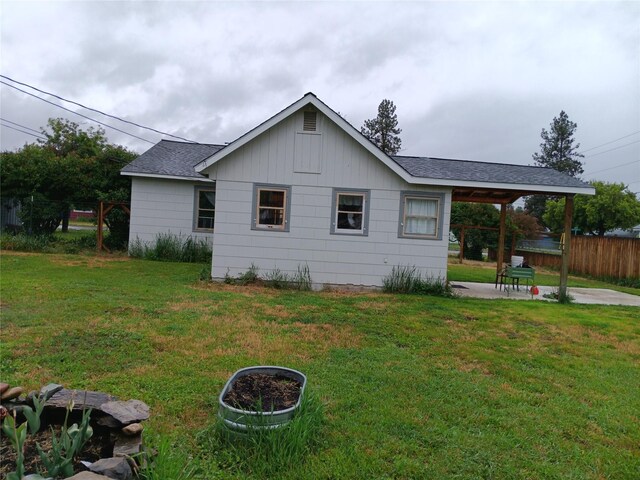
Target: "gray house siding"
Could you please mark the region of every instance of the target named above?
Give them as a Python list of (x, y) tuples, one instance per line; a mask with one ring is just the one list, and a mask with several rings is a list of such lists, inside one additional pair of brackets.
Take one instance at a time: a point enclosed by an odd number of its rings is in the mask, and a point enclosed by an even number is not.
[(201, 182), (197, 182), (137, 177), (132, 177), (130, 233), (130, 243), (138, 239), (146, 243), (153, 243), (158, 233), (171, 233), (185, 237), (190, 236), (194, 238), (205, 239), (212, 244), (213, 233), (194, 231), (194, 212), (195, 186), (214, 185)]
[[(216, 183), (216, 229), (212, 273), (214, 278), (241, 274), (254, 263), (263, 273), (277, 268), (292, 274), (300, 264), (308, 263), (314, 284), (345, 284), (380, 286), (393, 265), (416, 265), (424, 274), (446, 278), (451, 189), (435, 187), (422, 188), (407, 184), (327, 118), (318, 113), (318, 132), (311, 141), (302, 141), (302, 110), (248, 143), (205, 171)], [(398, 223), (401, 190), (432, 192), (444, 195), (443, 215), (441, 219), (442, 237), (438, 240), (398, 238)], [(268, 183), (291, 186), (289, 232), (251, 230), (252, 195), (254, 183)], [(368, 235), (331, 235), (333, 188), (344, 189), (370, 190)], [(310, 157), (314, 161), (304, 162), (296, 157), (296, 153)], [(300, 170), (321, 172), (300, 174)]]

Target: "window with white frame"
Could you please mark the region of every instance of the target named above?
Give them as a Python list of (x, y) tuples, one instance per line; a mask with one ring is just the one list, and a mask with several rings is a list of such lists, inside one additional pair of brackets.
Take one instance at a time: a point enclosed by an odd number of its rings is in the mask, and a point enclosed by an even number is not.
[(368, 235), (368, 227), (369, 191), (363, 190), (348, 190), (333, 189), (331, 233), (336, 234), (359, 235)]
[(264, 185), (254, 184), (253, 206), (252, 209), (253, 214), (252, 229), (264, 229), (280, 231), (289, 231), (289, 205), (291, 188), (287, 186)]
[(216, 193), (214, 188), (206, 186), (208, 187), (195, 187), (195, 200), (194, 231), (214, 231), (215, 209), (215, 199)]
[(401, 237), (408, 237), (430, 239), (441, 239), (440, 224), (442, 214), (443, 198), (442, 194), (425, 194), (419, 193), (403, 192), (401, 196), (401, 205), (399, 235)]

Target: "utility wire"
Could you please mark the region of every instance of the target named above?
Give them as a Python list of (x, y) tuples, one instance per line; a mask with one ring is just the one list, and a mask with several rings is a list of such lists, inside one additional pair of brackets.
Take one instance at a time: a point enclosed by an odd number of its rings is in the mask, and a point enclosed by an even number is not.
[(155, 145), (155, 142), (146, 139), (130, 133), (108, 124), (104, 123), (82, 114), (50, 101), (31, 93), (3, 81), (0, 81), (0, 83), (22, 92), (28, 95), (47, 103), (79, 116), (94, 122), (101, 125), (138, 139), (150, 144)]
[(45, 91), (33, 86), (0, 74), (0, 77), (15, 83), (29, 88), (44, 94), (49, 95), (58, 99), (75, 105), (80, 107), (100, 114), (137, 127), (151, 131), (166, 136), (182, 140), (191, 143), (198, 143), (198, 142), (174, 135), (149, 127), (127, 120), (121, 118), (104, 112), (84, 105), (80, 103), (67, 99), (50, 92)]
[(31, 128), (26, 126), (9, 120), (4, 118), (0, 117), (0, 120), (11, 124), (24, 129), (29, 130), (38, 134), (38, 135), (42, 135), (42, 132)]
[(640, 133), (640, 129), (639, 131), (634, 132), (611, 141), (592, 147), (586, 150), (582, 150), (582, 151), (578, 153), (585, 153), (610, 144), (614, 143), (618, 141), (635, 135), (639, 133)]
[(590, 176), (599, 173), (606, 171), (612, 170), (620, 167), (630, 165), (634, 163), (640, 162), (640, 160), (634, 160), (629, 162), (628, 162), (614, 166), (599, 170), (589, 173), (585, 174)]
[(631, 142), (620, 146), (603, 151), (592, 155), (585, 156), (585, 158), (590, 158), (619, 149), (631, 145), (638, 143), (640, 143), (640, 139), (635, 141)]
[(30, 135), (44, 140), (45, 138), (43, 136), (28, 132), (29, 131), (22, 130), (18, 128), (2, 123), (0, 126), (14, 130), (20, 132), (24, 134)]

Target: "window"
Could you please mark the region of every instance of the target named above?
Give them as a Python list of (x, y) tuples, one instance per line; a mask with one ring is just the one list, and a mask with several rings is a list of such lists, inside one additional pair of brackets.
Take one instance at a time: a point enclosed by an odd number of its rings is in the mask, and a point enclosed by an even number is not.
[(366, 236), (368, 232), (369, 191), (355, 190), (344, 190), (333, 189), (331, 234), (363, 235)]
[(289, 231), (289, 210), (290, 194), (291, 188), (287, 186), (263, 185), (254, 185), (252, 214), (253, 218), (252, 223), (252, 229), (267, 229), (281, 231)]
[(403, 192), (401, 195), (401, 207), (400, 216), (399, 237), (406, 237), (430, 239), (441, 239), (440, 220), (442, 216), (443, 202), (444, 198), (443, 194), (427, 194), (419, 192)]
[(215, 211), (215, 188), (207, 187), (195, 187), (195, 208), (194, 231), (213, 231), (214, 227)]

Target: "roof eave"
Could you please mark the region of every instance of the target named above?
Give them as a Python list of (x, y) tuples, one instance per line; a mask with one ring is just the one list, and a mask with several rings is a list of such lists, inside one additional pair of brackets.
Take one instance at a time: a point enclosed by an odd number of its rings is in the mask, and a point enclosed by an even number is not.
[(210, 183), (215, 183), (215, 181), (205, 177), (191, 177), (171, 175), (154, 174), (150, 173), (132, 172), (127, 172), (121, 171), (120, 174), (124, 176), (153, 178), (173, 180), (177, 180), (190, 181)]
[(565, 186), (543, 185), (516, 183), (484, 182), (458, 180), (438, 179), (419, 177), (410, 177), (409, 183), (419, 185), (426, 185), (456, 187), (463, 187), (485, 189), (517, 190), (522, 191), (527, 191), (533, 193), (566, 194), (572, 194), (595, 195), (595, 188), (591, 187), (573, 187)]

